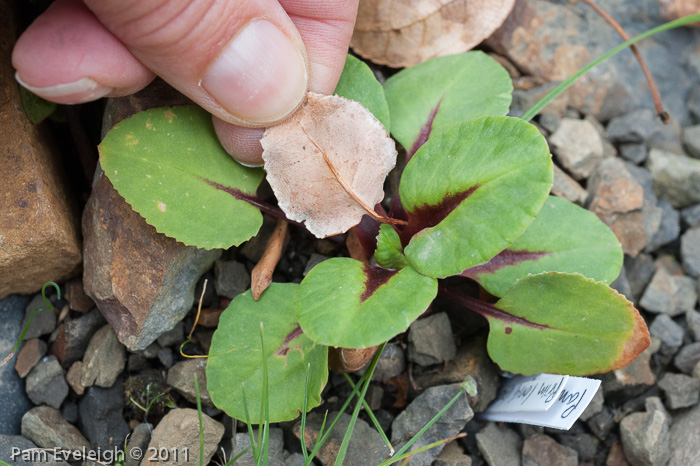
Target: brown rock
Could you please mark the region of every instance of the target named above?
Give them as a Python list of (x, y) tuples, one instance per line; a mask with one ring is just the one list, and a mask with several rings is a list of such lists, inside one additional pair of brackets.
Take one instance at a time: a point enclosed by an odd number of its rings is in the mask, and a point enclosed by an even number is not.
[(95, 302), (85, 293), (82, 280), (80, 279), (75, 279), (66, 283), (66, 299), (69, 301), (70, 309), (84, 314), (95, 308)]
[(628, 365), (622, 368), (606, 373), (602, 375), (603, 387), (606, 394), (611, 394), (617, 392), (622, 392), (629, 396), (643, 392), (647, 388), (655, 384), (656, 378), (650, 367), (650, 359), (654, 352), (658, 350), (659, 345), (658, 341), (644, 351)]
[(102, 313), (115, 330), (120, 341), (132, 351), (144, 349), (183, 318), (194, 302), (194, 289), (200, 275), (210, 268), (215, 259), (221, 254), (220, 250), (209, 251), (187, 246), (159, 233), (128, 205), (112, 186), (106, 177), (98, 176), (83, 216), (83, 230), (85, 241), (85, 265), (84, 280), (86, 293), (93, 298)]
[(24, 345), (18, 353), (15, 368), (20, 377), (24, 378), (46, 353), (47, 349), (46, 343), (38, 338), (34, 338), (26, 341)]
[(83, 357), (89, 342), (92, 337), (106, 322), (99, 310), (95, 309), (93, 311), (76, 319), (70, 320), (63, 324), (59, 329), (56, 335), (56, 338), (51, 346), (50, 353), (56, 356), (64, 368)]
[[(700, 0), (659, 0), (659, 6), (661, 14), (666, 20), (671, 21), (679, 18), (697, 13), (700, 9)], [(688, 26), (700, 27), (700, 22), (692, 23)]]
[[(215, 451), (224, 433), (224, 426), (206, 415), (202, 413), (202, 428), (204, 436), (203, 461), (200, 462), (200, 426), (197, 409), (173, 409), (162, 419), (154, 430), (147, 451), (158, 451), (164, 449), (171, 453), (165, 461), (152, 461), (147, 455), (142, 463), (143, 466), (195, 466), (199, 464), (208, 464)], [(171, 451), (178, 451), (178, 456), (173, 455)]]
[(623, 162), (615, 157), (602, 160), (589, 180), (589, 210), (596, 214), (600, 219), (610, 227), (620, 241), (625, 254), (635, 256), (644, 249), (650, 240), (644, 227), (644, 216), (641, 210), (644, 204), (644, 192), (643, 188), (626, 168)]
[(23, 436), (35, 443), (38, 447), (51, 449), (58, 448), (72, 451), (84, 448), (90, 450), (90, 444), (75, 426), (68, 423), (61, 415), (57, 409), (47, 406), (38, 406), (25, 413), (22, 419), (21, 431)]
[(196, 374), (199, 390), (199, 394), (202, 405), (207, 406), (214, 406), (207, 389), (206, 376), (206, 360), (201, 358), (189, 359), (177, 363), (168, 370), (167, 383), (185, 398), (192, 403), (196, 403), (197, 395), (194, 380)]
[(85, 387), (81, 384), (81, 380), (83, 372), (83, 361), (75, 361), (71, 366), (67, 372), (66, 376), (66, 380), (69, 385), (78, 396), (80, 396), (85, 392)]
[[(443, 385), (463, 382), (466, 376), (470, 375), (475, 379), (477, 386), (476, 402), (472, 406), (473, 411), (477, 413), (483, 411), (496, 396), (499, 384), (498, 371), (496, 366), (489, 357), (486, 351), (486, 346), (483, 338), (476, 338), (459, 349), (454, 360), (450, 361), (443, 367), (416, 376), (415, 381), (421, 388), (427, 388), (438, 385)], [(470, 398), (470, 404), (475, 402)]]
[(0, 48), (0, 207), (0, 299), (12, 293), (32, 293), (39, 290), (46, 281), (62, 282), (75, 276), (80, 269), (81, 253), (77, 212), (58, 157), (44, 128), (32, 124), (25, 115), (21, 100), (19, 86), (15, 80), (10, 57), (17, 30), (14, 11), (15, 1), (1, 0), (0, 5)]
[(523, 466), (578, 466), (578, 454), (575, 450), (559, 444), (549, 436), (542, 434), (537, 434), (526, 439), (523, 445), (522, 456), (522, 462)]
[(615, 441), (612, 445), (608, 454), (605, 465), (608, 466), (630, 466), (626, 459), (622, 445), (620, 441)]

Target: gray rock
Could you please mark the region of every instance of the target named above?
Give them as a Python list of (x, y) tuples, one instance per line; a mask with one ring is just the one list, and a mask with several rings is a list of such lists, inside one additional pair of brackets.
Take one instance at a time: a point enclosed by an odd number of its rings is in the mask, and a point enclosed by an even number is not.
[(196, 403), (196, 392), (194, 380), (195, 375), (197, 376), (200, 398), (202, 405), (207, 406), (214, 406), (207, 390), (206, 381), (206, 359), (197, 358), (195, 359), (188, 359), (177, 363), (168, 370), (167, 383), (185, 398), (192, 403)]
[(537, 434), (525, 440), (522, 451), (522, 466), (578, 466), (578, 451), (560, 444), (550, 437), (544, 434)]
[(34, 443), (19, 435), (14, 436), (4, 435), (0, 434), (0, 460), (4, 460), (12, 466), (70, 466), (65, 461), (56, 458), (50, 450), (39, 450)]
[(681, 154), (684, 152), (681, 141), (682, 126), (680, 121), (672, 114), (668, 124), (662, 124), (659, 119), (658, 124), (658, 129), (647, 141), (647, 146), (650, 148), (654, 148), (677, 154)]
[(686, 314), (686, 321), (690, 335), (696, 342), (700, 342), (700, 312), (692, 310), (689, 310)]
[(541, 126), (550, 133), (554, 133), (558, 127), (561, 121), (561, 117), (554, 113), (543, 113), (545, 112), (539, 114), (538, 121)]
[(604, 406), (603, 410), (590, 418), (586, 423), (592, 432), (597, 438), (602, 440), (605, 439), (608, 434), (616, 424), (615, 417), (611, 410), (606, 406)]
[(235, 298), (239, 294), (245, 291), (250, 287), (251, 277), (244, 264), (234, 260), (224, 261), (226, 260), (216, 260), (214, 267), (214, 271), (216, 279), (214, 283), (217, 294), (231, 299)]
[(644, 142), (649, 139), (659, 128), (658, 119), (653, 110), (646, 108), (636, 110), (614, 118), (608, 124), (606, 130), (609, 139), (614, 143), (639, 143)]
[(15, 364), (15, 369), (20, 377), (25, 378), (29, 373), (46, 354), (48, 346), (42, 339), (36, 338), (35, 339), (25, 340), (17, 354)]
[[(142, 462), (142, 466), (195, 466), (200, 464), (200, 426), (197, 409), (173, 409), (166, 414), (153, 431), (152, 437), (148, 447), (149, 451), (154, 448), (157, 452), (164, 448), (171, 453), (166, 461), (151, 461), (147, 455)], [(223, 425), (202, 413), (202, 428), (204, 440), (204, 446), (201, 464), (208, 464), (211, 458), (217, 449), (224, 432)], [(176, 450), (179, 454), (177, 458), (171, 452)], [(185, 452), (189, 453), (186, 458)]]
[(692, 406), (698, 403), (700, 395), (700, 380), (694, 378), (684, 374), (666, 373), (662, 379), (658, 383), (659, 388), (664, 392), (666, 405), (670, 409), (678, 409)]
[[(22, 415), (31, 408), (32, 404), (27, 397), (25, 391), (25, 384), (15, 370), (11, 362), (0, 367), (0, 400), (4, 400), (0, 404), (0, 435), (19, 435)], [(23, 328), (21, 324), (25, 313), (25, 307), (29, 301), (29, 297), (17, 295), (12, 295), (0, 300), (0, 352), (4, 357), (10, 353), (15, 345)]]
[(700, 380), (700, 361), (698, 361), (694, 367), (691, 373), (691, 376), (696, 379)]
[(656, 234), (652, 236), (650, 242), (645, 249), (645, 251), (650, 252), (655, 250), (676, 240), (680, 234), (680, 213), (667, 202), (663, 200), (659, 200), (658, 207), (661, 208), (661, 220)]
[(106, 325), (96, 332), (89, 344), (83, 359), (82, 375), (80, 383), (84, 387), (95, 386), (107, 388), (112, 386), (123, 371), (126, 364), (126, 351), (123, 345), (119, 341), (111, 325)]
[(34, 408), (26, 413), (22, 418), (21, 422), (22, 426), (22, 435), (33, 442), (38, 446), (42, 448), (52, 448), (56, 447), (67, 450), (75, 450), (85, 448), (90, 449), (90, 444), (76, 427), (65, 421), (57, 409), (47, 406), (40, 406)]
[(648, 152), (645, 144), (641, 143), (628, 143), (620, 145), (620, 156), (624, 159), (638, 165), (646, 161), (648, 156)]
[(658, 150), (652, 148), (646, 166), (650, 170), (654, 183), (654, 189), (660, 198), (667, 200), (676, 208), (683, 208), (691, 205), (700, 202), (700, 161), (684, 156)]
[(632, 290), (635, 301), (638, 301), (644, 290), (651, 280), (656, 270), (654, 259), (649, 255), (642, 253), (635, 257), (625, 256), (624, 261), (624, 267), (626, 272), (626, 276)]
[(51, 347), (51, 354), (55, 354), (63, 367), (68, 367), (77, 361), (82, 359), (89, 343), (94, 334), (107, 323), (98, 309), (96, 308), (90, 312), (78, 318), (67, 321), (60, 327), (55, 340)]
[[(389, 451), (380, 434), (363, 420), (358, 418), (349, 443), (347, 453), (343, 462), (343, 466), (364, 466), (378, 464), (389, 455)], [(351, 417), (348, 413), (343, 413), (325, 443), (318, 452), (317, 457), (324, 466), (329, 466), (334, 464), (346, 430)], [(307, 422), (305, 430), (305, 444), (310, 451), (318, 437), (323, 418), (322, 414), (318, 412), (312, 412), (307, 417)], [(293, 429), (295, 435), (300, 439), (300, 423), (296, 422)], [(328, 415), (329, 422), (336, 418), (337, 412), (333, 412)]]
[(157, 356), (162, 365), (169, 369), (174, 363), (174, 358), (173, 351), (169, 348), (162, 348), (158, 350)]
[(37, 405), (46, 404), (58, 409), (67, 396), (69, 388), (62, 368), (55, 356), (49, 356), (42, 359), (29, 374), (26, 379), (26, 386), (27, 394), (31, 401)]
[(327, 256), (315, 253), (312, 253), (307, 262), (305, 268), (303, 272), (303, 276), (306, 276), (315, 266), (330, 258)]
[(284, 464), (286, 466), (303, 466), (305, 462), (304, 456), (300, 453), (292, 453), (285, 459)]
[(87, 388), (78, 405), (79, 413), (78, 425), (92, 445), (93, 450), (99, 448), (105, 450), (112, 449), (116, 446), (123, 447), (124, 439), (129, 431), (122, 415), (124, 400), (123, 382), (121, 377), (109, 388), (102, 388), (94, 386)]
[(700, 341), (683, 346), (674, 359), (674, 365), (685, 374), (690, 374), (695, 365), (700, 359)]
[(26, 308), (24, 319), (22, 323), (22, 328), (24, 328), (35, 311), (41, 308), (43, 310), (36, 313), (25, 335), (25, 339), (37, 338), (41, 336), (50, 334), (54, 329), (56, 325), (56, 313), (51, 309), (46, 309), (47, 307), (41, 294), (37, 294), (32, 299)]
[(683, 343), (684, 329), (674, 321), (671, 317), (666, 314), (661, 314), (656, 317), (649, 328), (650, 335), (657, 337), (661, 340), (660, 354), (667, 356), (671, 356), (676, 353)]
[(563, 118), (557, 129), (549, 138), (549, 142), (555, 155), (560, 163), (578, 180), (588, 178), (603, 157), (604, 153), (603, 141), (595, 127), (590, 121), (567, 118)]
[(586, 190), (577, 182), (556, 165), (553, 165), (553, 180), (552, 193), (558, 196), (580, 205), (583, 205), (586, 201), (588, 194)]
[(504, 426), (499, 427), (490, 422), (476, 434), (476, 441), (479, 451), (482, 455), (489, 466), (520, 466), (521, 454), (522, 441), (516, 432)]
[(696, 204), (685, 208), (681, 210), (681, 217), (683, 221), (687, 226), (691, 227), (700, 224), (700, 204)]
[(168, 347), (180, 344), (184, 341), (185, 338), (184, 325), (182, 321), (176, 323), (174, 327), (170, 330), (164, 333), (158, 337), (157, 342), (161, 347)]
[(683, 266), (687, 273), (694, 277), (700, 276), (700, 226), (696, 226), (686, 231), (681, 237), (681, 253)]
[(700, 158), (700, 125), (697, 125), (684, 128), (682, 132), (682, 139), (683, 145), (688, 154), (695, 158)]
[[(377, 363), (372, 379), (378, 381), (384, 381), (401, 374), (406, 368), (406, 358), (403, 350), (397, 343), (388, 343), (385, 347)], [(361, 373), (364, 373), (365, 368), (364, 367)]]
[(451, 441), (445, 445), (433, 464), (433, 466), (471, 466), (472, 462), (471, 458), (463, 452), (457, 441)]
[(700, 432), (700, 403), (692, 408), (682, 412), (674, 417), (673, 423), (670, 433), (671, 438), (670, 443), (671, 455), (667, 466), (683, 466), (696, 465), (700, 464), (700, 437), (697, 432)]
[(145, 422), (137, 425), (129, 437), (128, 443), (125, 450), (125, 457), (124, 466), (140, 466), (142, 455), (147, 452), (147, 448), (151, 438), (151, 426)]
[(657, 269), (655, 274), (645, 291), (640, 301), (640, 305), (646, 310), (650, 312), (667, 314), (671, 316), (676, 316), (693, 309), (697, 300), (697, 294), (695, 281), (689, 277), (678, 275), (672, 275), (663, 264), (658, 264)]
[(620, 269), (620, 273), (616, 279), (609, 286), (614, 289), (626, 297), (631, 301), (635, 301), (634, 300), (632, 289), (630, 284), (627, 278), (624, 267)]
[(652, 400), (648, 399), (646, 403), (646, 413), (633, 413), (625, 417), (620, 424), (621, 437), (625, 455), (632, 464), (643, 466), (662, 466), (666, 464), (670, 455), (669, 444), (670, 439), (669, 435), (670, 421), (667, 414)]
[(579, 418), (581, 420), (585, 422), (603, 410), (604, 402), (604, 393), (602, 385), (598, 389), (596, 393), (589, 404)]
[[(472, 419), (473, 414), (461, 384), (452, 384), (432, 387), (426, 390), (412, 401), (405, 410), (398, 415), (392, 424), (392, 443), (403, 441), (419, 431), (423, 427), (442, 409), (448, 404), (455, 395), (460, 394), (459, 398), (435, 424), (428, 429), (420, 439), (412, 445), (410, 452), (432, 443), (455, 435), (461, 431), (468, 421)], [(435, 448), (413, 455), (408, 464), (412, 466), (429, 466), (442, 449), (442, 445)]]
[[(230, 457), (236, 456), (246, 450), (249, 450), (241, 456), (234, 464), (237, 466), (255, 466), (255, 463), (251, 447), (250, 436), (248, 432), (240, 432), (235, 435), (234, 447)], [(269, 454), (268, 466), (285, 466), (283, 444), (283, 431), (279, 428), (274, 427), (269, 430)], [(256, 428), (252, 433), (257, 440), (258, 432)]]
[(592, 460), (596, 455), (599, 441), (593, 435), (586, 433), (580, 433), (578, 434), (563, 434), (558, 436), (559, 443), (574, 450), (578, 453), (578, 459), (582, 462)]
[(408, 359), (420, 365), (424, 366), (443, 363), (454, 359), (456, 355), (456, 348), (449, 319), (446, 313), (440, 312), (416, 321), (410, 326), (408, 338), (409, 343), (408, 348)]
[(128, 205), (112, 186), (99, 169), (83, 214), (84, 260), (84, 282), (86, 294), (93, 299), (102, 313), (115, 330), (120, 341), (131, 351), (144, 349), (161, 335), (170, 329), (189, 312), (194, 302), (194, 290), (198, 279), (221, 254), (221, 249), (206, 250), (188, 246), (159, 233)]

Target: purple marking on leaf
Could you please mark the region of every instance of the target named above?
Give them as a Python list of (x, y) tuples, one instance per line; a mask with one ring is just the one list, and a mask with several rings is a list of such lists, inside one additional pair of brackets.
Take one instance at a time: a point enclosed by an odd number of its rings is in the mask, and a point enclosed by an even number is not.
[[(512, 324), (542, 330), (551, 329), (551, 327), (531, 322), (523, 318), (512, 315), (505, 311), (485, 302), (479, 300), (470, 296), (465, 295), (443, 285), (439, 285), (439, 295), (451, 300), (468, 308), (487, 318), (491, 318), (499, 320), (508, 324)], [(512, 334), (512, 328), (506, 326), (505, 334)], [(510, 332), (507, 330), (510, 328)]]
[[(353, 229), (367, 257), (371, 257), (375, 252), (377, 245), (377, 237), (379, 233), (380, 223), (368, 215), (364, 215), (359, 224), (352, 228)], [(381, 204), (377, 204), (374, 208), (375, 212), (384, 217), (388, 217), (386, 212)]]
[(266, 213), (274, 217), (285, 220), (290, 223), (300, 226), (304, 226), (301, 223), (288, 219), (282, 210), (279, 208), (269, 204), (263, 201), (256, 196), (242, 192), (243, 191), (230, 187), (202, 178), (200, 179), (216, 189), (223, 191), (231, 195), (237, 199), (244, 201)]
[(370, 297), (382, 285), (389, 281), (398, 271), (385, 269), (386, 268), (365, 265), (363, 271), (366, 277), (364, 285), (365, 289), (360, 298), (360, 303), (362, 303)]
[(431, 111), (426, 122), (420, 130), (418, 135), (411, 147), (407, 152), (406, 157), (406, 163), (408, 163), (412, 157), (417, 151), (428, 139), (432, 130), (432, 126), (437, 113), (439, 110), (444, 95), (439, 100), (437, 104)]
[(287, 336), (280, 347), (276, 350), (274, 354), (278, 356), (286, 356), (289, 350), (289, 343), (304, 333), (301, 328), (298, 324)]
[(529, 251), (525, 250), (515, 251), (509, 249), (505, 249), (495, 256), (487, 263), (473, 267), (462, 272), (462, 276), (477, 280), (477, 276), (483, 274), (491, 274), (496, 272), (502, 268), (519, 264), (526, 261), (535, 261), (552, 253), (545, 251)]
[(424, 229), (433, 227), (437, 225), (465, 200), (479, 188), (478, 184), (464, 191), (446, 196), (438, 205), (430, 205), (424, 204), (416, 207), (414, 212), (408, 212), (408, 224), (404, 227), (399, 229), (399, 234), (403, 247), (407, 246), (413, 236)]

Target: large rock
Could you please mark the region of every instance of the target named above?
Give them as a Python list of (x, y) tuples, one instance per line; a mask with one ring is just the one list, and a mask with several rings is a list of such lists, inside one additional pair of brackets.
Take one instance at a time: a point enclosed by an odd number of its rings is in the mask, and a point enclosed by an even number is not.
[[(421, 429), (458, 394), (460, 395), (456, 402), (415, 442), (409, 451), (412, 451), (455, 435), (460, 432), (473, 416), (473, 412), (469, 405), (466, 394), (460, 383), (431, 387), (413, 400), (405, 410), (398, 415), (392, 424), (392, 443), (396, 444), (410, 438)], [(408, 463), (409, 466), (429, 466), (442, 449), (443, 444), (428, 450), (413, 455)]]
[(15, 79), (10, 57), (17, 33), (15, 9), (17, 3), (10, 0), (0, 0), (0, 61), (0, 207), (0, 299), (12, 293), (31, 293), (39, 290), (46, 281), (54, 281), (59, 283), (76, 275), (79, 271), (81, 252), (77, 211), (58, 156), (51, 143), (45, 128), (34, 125), (28, 120), (22, 105), (19, 86)]
[(122, 448), (125, 437), (130, 433), (122, 414), (124, 406), (124, 396), (123, 381), (120, 377), (111, 388), (88, 387), (78, 404), (78, 424), (82, 431), (90, 442), (93, 449), (109, 450), (117, 447)]
[(667, 463), (669, 456), (669, 439), (670, 420), (659, 399), (655, 397), (650, 397), (645, 401), (646, 413), (633, 413), (625, 417), (620, 424), (621, 437), (625, 455), (632, 464), (643, 466), (662, 466)]
[(700, 404), (675, 416), (670, 433), (670, 442), (671, 456), (667, 466), (683, 466), (696, 465), (700, 464), (700, 435), (697, 434), (700, 432)]
[(38, 406), (26, 413), (22, 418), (22, 435), (32, 441), (40, 447), (52, 449), (56, 447), (67, 450), (76, 450), (84, 448), (89, 449), (90, 445), (85, 438), (76, 427), (70, 424), (63, 418), (58, 410), (54, 408), (46, 406)]
[[(594, 10), (579, 2), (555, 2), (543, 0), (521, 0), (516, 2), (513, 11), (499, 30), (486, 42), (499, 53), (506, 56), (524, 73), (549, 81), (560, 81), (569, 77), (582, 67), (620, 42), (619, 35)], [(632, 53), (618, 54), (597, 66), (556, 100), (568, 100), (569, 104), (604, 121), (634, 109), (653, 106), (647, 83)], [(637, 44), (658, 84), (667, 111), (678, 118), (683, 125), (689, 124), (690, 118), (687, 104), (693, 83), (697, 82), (697, 63), (700, 56), (700, 37), (688, 28), (678, 28), (666, 35), (655, 36)], [(631, 37), (666, 22), (660, 15), (657, 0), (622, 0), (614, 2), (605, 2), (604, 9), (617, 20)]]
[[(15, 370), (11, 361), (7, 363), (0, 367), (0, 413), (0, 434), (9, 435), (19, 435), (22, 415), (33, 406), (25, 394), (24, 383)], [(27, 296), (12, 295), (0, 301), (0, 354), (3, 358), (12, 351), (22, 330), (21, 324), (24, 316), (24, 310), (29, 300)]]
[(148, 451), (165, 449), (170, 453), (164, 461), (151, 461), (147, 455), (141, 466), (194, 466), (200, 464), (207, 464), (215, 452), (224, 432), (223, 425), (202, 413), (202, 429), (204, 437), (204, 447), (202, 453), (202, 461), (200, 461), (200, 426), (197, 409), (173, 409), (164, 417), (154, 430), (149, 444)]
[(84, 281), (86, 293), (93, 299), (104, 316), (115, 330), (120, 341), (131, 351), (142, 350), (181, 320), (190, 309), (194, 301), (194, 289), (198, 279), (221, 254), (220, 250), (209, 251), (185, 245), (158, 232), (127, 204), (125, 200), (119, 195), (105, 176), (98, 176), (83, 216), (83, 230), (85, 241)]

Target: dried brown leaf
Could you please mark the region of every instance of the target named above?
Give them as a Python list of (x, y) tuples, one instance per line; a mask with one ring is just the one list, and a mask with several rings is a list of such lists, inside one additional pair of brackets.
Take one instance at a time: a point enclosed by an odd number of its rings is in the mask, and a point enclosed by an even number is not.
[(302, 222), (311, 233), (320, 238), (342, 233), (359, 223), (364, 214), (374, 214), (372, 208), (383, 199), (383, 182), (396, 161), (395, 145), (380, 122), (359, 103), (340, 97), (309, 93), (302, 107), (286, 121), (266, 130), (261, 141), (267, 179), (276, 195), (280, 207), (290, 219)]
[(260, 260), (252, 270), (251, 279), (251, 284), (252, 296), (256, 302), (265, 289), (270, 286), (275, 268), (280, 259), (287, 231), (287, 221), (282, 219), (277, 220), (275, 229), (268, 242), (265, 250)]
[(377, 63), (397, 67), (406, 67), (415, 65), (433, 57), (465, 52), (478, 44), (493, 33), (506, 19), (513, 7), (515, 0), (360, 0), (357, 19), (351, 43), (351, 47), (360, 55)]
[[(669, 21), (700, 12), (700, 0), (659, 0), (659, 4), (660, 12), (663, 18)], [(700, 27), (700, 22), (696, 22), (689, 25), (689, 26)]]

